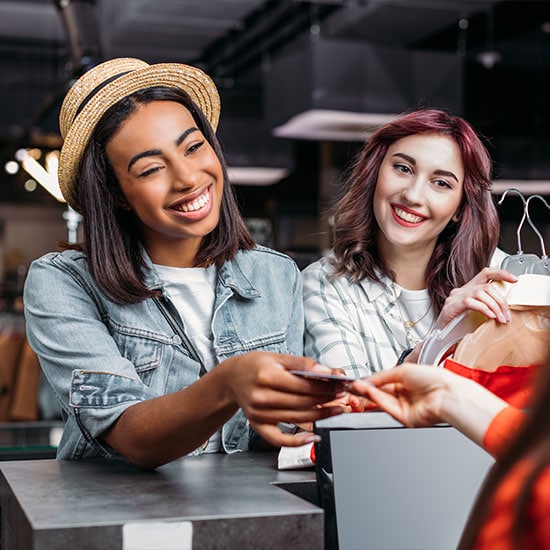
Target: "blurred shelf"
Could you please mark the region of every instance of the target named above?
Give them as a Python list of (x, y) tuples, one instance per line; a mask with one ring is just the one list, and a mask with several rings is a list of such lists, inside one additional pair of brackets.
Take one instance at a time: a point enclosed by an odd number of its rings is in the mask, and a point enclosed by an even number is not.
[(0, 461), (11, 460), (20, 460), (50, 458), (55, 458), (57, 448), (63, 429), (63, 422), (60, 420), (50, 420), (46, 421), (37, 421), (27, 422), (17, 421), (0, 423)]

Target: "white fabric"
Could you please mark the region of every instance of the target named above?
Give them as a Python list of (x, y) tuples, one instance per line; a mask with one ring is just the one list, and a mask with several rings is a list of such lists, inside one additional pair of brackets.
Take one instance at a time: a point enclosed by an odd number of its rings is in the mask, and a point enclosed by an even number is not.
[[(210, 371), (217, 363), (216, 357), (213, 346), (212, 321), (215, 297), (215, 288), (217, 271), (215, 265), (207, 268), (180, 268), (168, 266), (154, 265), (170, 298), (176, 307), (183, 322), (185, 332), (199, 355), (206, 370)], [(209, 438), (208, 444), (204, 452), (216, 452), (220, 450), (221, 431), (218, 431)]]
[(415, 324), (408, 331), (410, 335), (410, 347), (414, 347), (419, 342), (425, 338), (433, 326), (435, 318), (431, 303), (428, 289), (416, 290), (409, 290), (394, 284), (398, 298), (397, 303), (398, 307), (397, 312), (400, 320), (404, 325), (407, 321), (411, 321)]

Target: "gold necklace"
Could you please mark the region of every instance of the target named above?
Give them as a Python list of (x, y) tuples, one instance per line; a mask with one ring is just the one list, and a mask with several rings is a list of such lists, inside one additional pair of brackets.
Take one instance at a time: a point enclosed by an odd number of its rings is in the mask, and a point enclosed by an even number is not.
[[(410, 347), (413, 347), (420, 342), (422, 338), (415, 337), (411, 332), (412, 329), (426, 317), (432, 308), (431, 302), (427, 309), (420, 318), (415, 321), (411, 319), (406, 320), (401, 309), (398, 296), (397, 297), (396, 285), (392, 283), (391, 287), (395, 298), (395, 302), (397, 306), (399, 317), (403, 325), (407, 341)], [(426, 334), (431, 330), (431, 325), (430, 327)]]

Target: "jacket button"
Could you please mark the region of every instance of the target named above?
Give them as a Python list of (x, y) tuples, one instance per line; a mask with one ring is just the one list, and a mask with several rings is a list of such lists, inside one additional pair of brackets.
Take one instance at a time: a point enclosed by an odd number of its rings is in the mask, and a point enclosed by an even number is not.
[(180, 336), (178, 335), (174, 335), (172, 338), (172, 343), (175, 345), (181, 345), (182, 341)]

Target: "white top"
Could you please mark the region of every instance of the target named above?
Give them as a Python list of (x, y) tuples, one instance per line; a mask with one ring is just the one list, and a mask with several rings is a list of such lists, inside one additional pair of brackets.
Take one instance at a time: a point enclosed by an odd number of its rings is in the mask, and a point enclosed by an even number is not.
[[(183, 323), (185, 332), (192, 343), (207, 371), (209, 371), (218, 363), (213, 346), (212, 322), (215, 298), (215, 288), (217, 272), (216, 266), (211, 266), (207, 268), (180, 268), (155, 264), (155, 268), (163, 282), (163, 286), (177, 309)], [(220, 441), (221, 431), (219, 430), (209, 438), (207, 447), (203, 452), (218, 452), (220, 448)]]
[(394, 283), (393, 287), (397, 296), (397, 312), (398, 318), (401, 322), (406, 333), (408, 342), (411, 348), (424, 339), (432, 328), (435, 322), (434, 312), (431, 303), (428, 289), (416, 290), (408, 290)]

